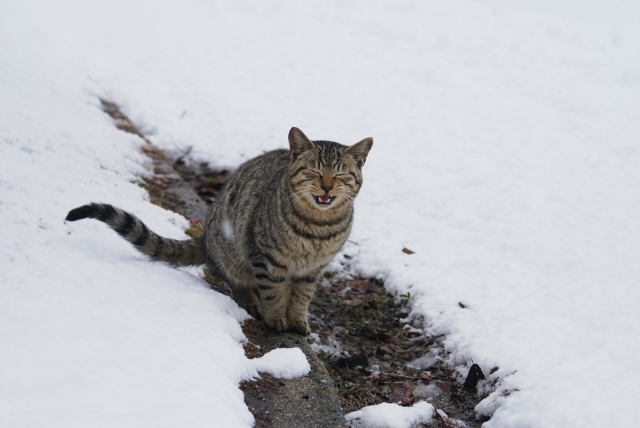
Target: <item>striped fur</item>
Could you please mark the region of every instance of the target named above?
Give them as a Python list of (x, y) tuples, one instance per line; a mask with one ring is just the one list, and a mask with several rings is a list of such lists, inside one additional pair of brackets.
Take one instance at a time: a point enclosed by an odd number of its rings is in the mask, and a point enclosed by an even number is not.
[(141, 251), (155, 259), (179, 265), (206, 263), (212, 272), (226, 281), (233, 291), (234, 299), (253, 316), (264, 319), (267, 325), (277, 331), (291, 330), (303, 334), (308, 334), (307, 312), (315, 287), (325, 268), (347, 239), (353, 222), (353, 202), (363, 183), (361, 171), (373, 142), (369, 137), (352, 146), (345, 146), (329, 141), (311, 141), (296, 127), (289, 132), (289, 150), (275, 150), (254, 158), (239, 167), (209, 210), (205, 224), (205, 235), (201, 238), (185, 241), (177, 241), (159, 237), (134, 216), (110, 205), (90, 204), (71, 211), (66, 219), (72, 221), (89, 217), (104, 221)]
[(92, 218), (102, 221), (108, 225), (125, 239), (136, 247), (139, 251), (155, 260), (167, 262), (176, 266), (203, 265), (206, 260), (205, 255), (204, 236), (190, 240), (176, 240), (162, 237), (153, 232), (140, 220), (132, 214), (107, 204), (92, 203), (74, 209), (69, 212), (65, 220), (70, 221), (75, 221), (86, 218)]

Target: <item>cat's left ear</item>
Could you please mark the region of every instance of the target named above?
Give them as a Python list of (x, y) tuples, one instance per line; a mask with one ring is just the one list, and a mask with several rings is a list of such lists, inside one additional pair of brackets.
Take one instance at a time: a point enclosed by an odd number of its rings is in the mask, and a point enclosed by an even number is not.
[(359, 168), (363, 168), (362, 167), (366, 161), (367, 156), (373, 144), (373, 140), (370, 136), (353, 145), (348, 147), (345, 152), (351, 155), (356, 161)]

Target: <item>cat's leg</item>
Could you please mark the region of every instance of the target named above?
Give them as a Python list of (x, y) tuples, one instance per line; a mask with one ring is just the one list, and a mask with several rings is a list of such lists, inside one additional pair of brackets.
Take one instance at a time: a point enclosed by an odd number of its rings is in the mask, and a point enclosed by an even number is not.
[(287, 320), (287, 305), (289, 300), (290, 292), (286, 275), (287, 270), (285, 266), (280, 264), (271, 257), (262, 255), (252, 259), (252, 264), (255, 281), (255, 289), (259, 298), (264, 318), (265, 324), (270, 328), (277, 332), (287, 331), (290, 328)]
[(233, 294), (233, 298), (237, 304), (247, 311), (250, 315), (259, 320), (263, 318), (264, 315), (261, 306), (260, 300), (251, 286), (236, 285), (231, 287)]
[(308, 324), (308, 308), (315, 291), (316, 284), (320, 275), (316, 274), (310, 276), (294, 279), (291, 284), (291, 294), (287, 310), (287, 318), (290, 330), (298, 333), (304, 335), (310, 334), (310, 330)]
[(258, 285), (260, 301), (262, 305), (265, 324), (270, 328), (277, 332), (283, 332), (289, 330), (289, 326), (287, 318), (287, 305), (290, 291), (284, 279), (282, 282), (262, 282)]

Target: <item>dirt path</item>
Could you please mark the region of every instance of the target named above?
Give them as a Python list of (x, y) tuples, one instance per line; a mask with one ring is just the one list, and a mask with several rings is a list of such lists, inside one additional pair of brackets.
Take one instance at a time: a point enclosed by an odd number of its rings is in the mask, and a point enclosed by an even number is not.
[[(389, 296), (382, 283), (374, 279), (352, 278), (342, 272), (328, 272), (320, 284), (310, 310), (311, 337), (307, 338), (292, 334), (278, 334), (268, 331), (263, 324), (252, 320), (245, 322), (243, 330), (249, 341), (245, 347), (246, 355), (252, 359), (278, 347), (299, 347), (307, 356), (313, 370), (308, 376), (291, 380), (274, 379), (267, 375), (258, 380), (241, 384), (246, 404), (254, 415), (258, 427), (332, 427), (347, 426), (342, 414), (370, 405), (388, 402), (408, 406), (418, 401), (427, 400), (438, 410), (430, 427), (479, 427), (484, 421), (476, 418), (474, 407), (489, 391), (479, 396), (474, 387), (483, 374), (474, 367), (465, 382), (445, 363), (446, 355), (439, 336), (430, 336), (419, 326), (402, 321), (409, 313), (410, 296)], [(115, 103), (102, 101), (104, 111), (111, 116), (119, 129), (137, 135), (144, 140), (143, 151), (153, 160), (154, 172), (141, 178), (140, 184), (148, 190), (154, 203), (182, 214), (193, 223), (188, 233), (193, 236), (200, 236), (207, 208), (229, 177), (229, 171), (215, 171), (208, 164), (188, 159), (188, 152), (172, 159), (159, 149), (123, 114)], [(229, 289), (220, 281), (207, 275), (206, 279), (215, 290), (229, 294)]]

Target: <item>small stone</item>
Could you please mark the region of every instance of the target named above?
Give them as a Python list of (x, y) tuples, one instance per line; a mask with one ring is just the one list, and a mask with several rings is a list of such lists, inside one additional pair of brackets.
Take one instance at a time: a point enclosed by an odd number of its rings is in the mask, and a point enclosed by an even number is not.
[(484, 380), (485, 377), (479, 365), (473, 364), (470, 369), (467, 377), (463, 386), (466, 390), (475, 390), (477, 384), (479, 380)]
[(357, 366), (366, 367), (369, 365), (367, 356), (363, 353), (359, 353), (358, 355), (351, 357), (346, 358), (342, 357), (337, 360), (336, 363), (339, 367), (346, 367), (350, 369), (356, 368)]
[(309, 394), (303, 394), (302, 397), (303, 399), (307, 399), (307, 401), (310, 397)]

